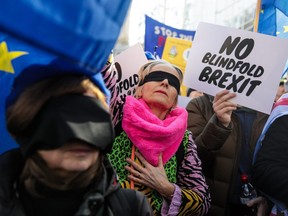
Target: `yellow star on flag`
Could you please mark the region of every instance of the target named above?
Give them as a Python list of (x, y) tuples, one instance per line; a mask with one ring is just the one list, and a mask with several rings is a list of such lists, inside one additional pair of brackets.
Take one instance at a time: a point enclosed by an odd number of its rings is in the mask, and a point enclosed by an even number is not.
[(2, 41), (0, 45), (0, 70), (3, 71), (10, 73), (14, 73), (15, 72), (11, 61), (16, 58), (20, 57), (20, 56), (28, 54), (27, 52), (19, 51), (13, 51), (9, 52), (8, 49), (7, 45), (5, 41)]
[(288, 26), (283, 26), (284, 30), (284, 32), (282, 33), (288, 32)]

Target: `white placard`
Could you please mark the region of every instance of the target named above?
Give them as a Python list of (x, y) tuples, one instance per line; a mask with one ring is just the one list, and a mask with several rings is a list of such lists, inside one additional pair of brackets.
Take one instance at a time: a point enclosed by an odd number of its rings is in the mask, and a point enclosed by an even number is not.
[(135, 45), (130, 47), (116, 56), (115, 55), (114, 61), (115, 59), (115, 65), (117, 73), (117, 78), (115, 88), (116, 94), (116, 98), (111, 101), (110, 106), (112, 111), (113, 119), (113, 123), (116, 124), (122, 117), (122, 111), (126, 96), (129, 95), (133, 95), (136, 87), (138, 83), (138, 72), (141, 66), (142, 66), (148, 62), (146, 57), (142, 46), (139, 43)]
[(218, 92), (224, 89), (227, 89), (238, 94), (232, 101), (236, 103), (264, 113), (270, 113), (285, 64), (288, 57), (288, 40), (258, 33), (205, 23), (199, 23), (189, 56), (184, 77), (184, 84), (188, 87), (190, 87), (214, 96)]
[(116, 83), (118, 95), (131, 95), (132, 93), (131, 91), (134, 89), (138, 82), (138, 77), (137, 73), (141, 66), (148, 62), (141, 44), (137, 43), (136, 45), (130, 47), (115, 57), (115, 65), (117, 69), (118, 75), (117, 85)]

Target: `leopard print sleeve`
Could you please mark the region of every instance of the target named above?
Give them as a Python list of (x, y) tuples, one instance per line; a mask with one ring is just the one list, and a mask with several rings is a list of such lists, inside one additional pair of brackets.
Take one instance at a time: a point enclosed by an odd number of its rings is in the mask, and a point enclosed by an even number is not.
[(179, 209), (179, 215), (205, 215), (210, 207), (211, 200), (209, 190), (204, 176), (202, 172), (201, 162), (197, 154), (197, 147), (192, 138), (192, 134), (189, 130), (188, 139), (187, 151), (185, 151), (185, 155), (178, 173), (177, 176), (177, 184), (181, 189), (182, 198), (181, 199), (181, 205)]

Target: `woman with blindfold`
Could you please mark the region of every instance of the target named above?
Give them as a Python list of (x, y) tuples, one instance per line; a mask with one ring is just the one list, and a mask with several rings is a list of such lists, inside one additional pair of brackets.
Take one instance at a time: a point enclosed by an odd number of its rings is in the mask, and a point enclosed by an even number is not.
[(115, 174), (105, 154), (111, 150), (114, 135), (114, 131), (104, 94), (100, 90), (90, 79), (76, 75), (64, 75), (50, 78), (40, 81), (26, 88), (20, 95), (17, 100), (8, 107), (7, 116), (7, 128), (20, 146), (21, 151), (18, 149), (10, 151), (0, 156), (0, 170), (1, 174), (0, 187), (0, 216), (67, 216), (130, 215), (152, 215), (152, 210), (145, 196), (138, 192), (121, 189), (119, 184), (115, 183)]
[(206, 183), (201, 168), (201, 162), (198, 157), (195, 143), (192, 139), (191, 133), (186, 130), (187, 126), (187, 113), (185, 109), (177, 106), (177, 100), (183, 78), (181, 70), (167, 62), (162, 60), (154, 60), (141, 67), (139, 71), (139, 83), (135, 93), (135, 97), (127, 96), (123, 109), (123, 116), (122, 120), (116, 127), (116, 137), (114, 142), (112, 151), (109, 156), (113, 166), (116, 170), (119, 180), (123, 188), (131, 188), (140, 191), (146, 195), (153, 209), (154, 215), (203, 215), (207, 212), (210, 205), (210, 197)]

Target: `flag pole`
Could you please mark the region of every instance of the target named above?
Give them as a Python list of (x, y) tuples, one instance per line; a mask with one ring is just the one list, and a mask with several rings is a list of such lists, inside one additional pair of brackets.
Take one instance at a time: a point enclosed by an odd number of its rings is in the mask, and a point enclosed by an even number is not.
[(254, 32), (258, 32), (259, 19), (261, 8), (261, 0), (257, 0), (256, 10), (254, 22)]

